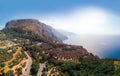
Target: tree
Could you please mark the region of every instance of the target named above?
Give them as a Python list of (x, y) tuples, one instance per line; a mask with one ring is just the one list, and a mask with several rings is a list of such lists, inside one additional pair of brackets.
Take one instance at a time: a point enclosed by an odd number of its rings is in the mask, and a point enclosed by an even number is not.
[(39, 63), (34, 61), (32, 65), (31, 72), (32, 76), (37, 76), (37, 74), (39, 67)]
[(9, 70), (7, 73), (3, 74), (3, 76), (14, 76), (13, 70)]
[(0, 66), (3, 67), (5, 67), (5, 64), (3, 62)]
[(18, 75), (21, 75), (22, 73), (22, 68), (21, 67), (16, 69)]

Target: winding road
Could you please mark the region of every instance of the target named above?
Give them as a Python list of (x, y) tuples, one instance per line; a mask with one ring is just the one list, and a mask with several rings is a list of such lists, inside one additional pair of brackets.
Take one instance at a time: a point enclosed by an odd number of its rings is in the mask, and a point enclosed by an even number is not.
[[(32, 59), (27, 53), (26, 51), (25, 53), (28, 58), (28, 61), (26, 65), (25, 70), (23, 74), (23, 76), (29, 76), (30, 71), (32, 63)], [(39, 63), (39, 69), (37, 75), (38, 76), (42, 76), (44, 67), (44, 63)]]
[(39, 68), (37, 76), (42, 76), (44, 67), (44, 63), (39, 63)]
[(25, 70), (23, 74), (23, 76), (29, 76), (30, 71), (32, 63), (32, 59), (27, 53), (26, 51), (25, 53), (28, 58), (28, 61), (26, 65)]

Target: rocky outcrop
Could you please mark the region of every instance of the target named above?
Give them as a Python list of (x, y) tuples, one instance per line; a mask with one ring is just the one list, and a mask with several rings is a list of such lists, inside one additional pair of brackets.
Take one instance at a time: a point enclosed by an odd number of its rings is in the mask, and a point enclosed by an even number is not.
[(20, 19), (18, 20), (14, 20), (10, 21), (6, 24), (6, 28), (14, 28), (18, 29), (18, 28), (25, 31), (30, 31), (28, 33), (32, 32), (33, 33), (39, 35), (48, 39), (52, 39), (56, 41), (61, 41), (65, 39), (66, 39), (68, 38), (57, 31), (53, 28), (43, 23), (38, 21), (39, 20), (33, 19)]

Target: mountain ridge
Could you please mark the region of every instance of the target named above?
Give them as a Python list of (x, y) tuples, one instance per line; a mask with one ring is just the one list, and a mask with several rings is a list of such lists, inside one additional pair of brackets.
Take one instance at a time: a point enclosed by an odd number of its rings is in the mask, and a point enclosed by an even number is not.
[(12, 20), (7, 23), (5, 28), (11, 28), (9, 29), (13, 28), (17, 28), (15, 29), (21, 28), (21, 30), (26, 31), (26, 30), (30, 32), (33, 32), (35, 34), (40, 35), (44, 37), (49, 39), (50, 38), (56, 40), (54, 41), (58, 41), (62, 42), (62, 40), (67, 39), (67, 37), (58, 32), (53, 28), (43, 23), (38, 21), (39, 20), (33, 19), (19, 19), (17, 20)]

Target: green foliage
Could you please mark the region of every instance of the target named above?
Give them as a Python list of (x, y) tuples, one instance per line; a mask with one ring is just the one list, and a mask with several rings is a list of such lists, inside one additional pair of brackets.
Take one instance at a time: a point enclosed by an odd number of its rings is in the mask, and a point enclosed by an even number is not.
[(21, 75), (22, 73), (22, 68), (21, 67), (16, 69), (18, 75)]
[(44, 62), (48, 60), (48, 56), (45, 54), (41, 54), (42, 59), (39, 61)]
[(0, 67), (4, 68), (2, 67), (5, 67), (5, 64), (3, 62), (0, 66)]
[(66, 61), (59, 61), (56, 59), (52, 58), (48, 60), (48, 62), (47, 67), (51, 66), (51, 65), (57, 68), (58, 71), (59, 69), (60, 74), (59, 72), (59, 76), (119, 76), (119, 73), (120, 71), (118, 70), (115, 75), (115, 71), (114, 66), (113, 64), (114, 60), (102, 59), (97, 59), (99, 60), (95, 59), (91, 59), (87, 58), (86, 59), (82, 59), (78, 62)]
[(21, 28), (6, 28), (1, 31), (6, 34), (8, 38), (12, 39), (17, 38), (17, 39), (21, 38), (26, 39), (30, 39), (32, 41), (45, 41), (43, 36), (41, 36), (32, 32), (33, 31), (26, 30), (26, 31)]
[(13, 54), (12, 52), (8, 52), (9, 49), (0, 49), (0, 63), (7, 61), (11, 59)]
[(37, 74), (39, 67), (39, 63), (35, 61), (33, 61), (31, 69), (31, 75), (33, 76), (37, 76)]
[(3, 76), (14, 76), (13, 70), (9, 70), (8, 72), (2, 75)]
[(116, 66), (115, 71), (115, 75), (113, 76), (120, 76), (120, 64), (116, 65), (114, 66)]

